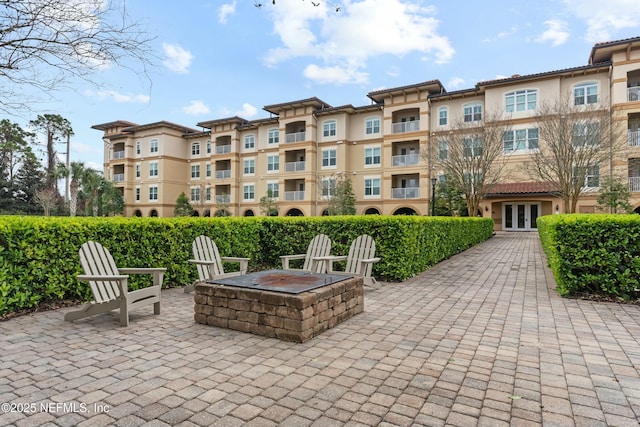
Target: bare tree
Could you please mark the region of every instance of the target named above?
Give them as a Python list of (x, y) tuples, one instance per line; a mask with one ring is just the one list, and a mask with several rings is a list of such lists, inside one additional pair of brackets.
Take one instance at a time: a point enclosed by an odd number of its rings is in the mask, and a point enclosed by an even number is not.
[(42, 97), (68, 84), (75, 78), (79, 78), (97, 85), (95, 72), (114, 65), (136, 70), (146, 76), (146, 68), (154, 59), (150, 43), (153, 39), (148, 36), (138, 21), (132, 21), (127, 13), (125, 0), (35, 0), (0, 0), (0, 77), (3, 82), (0, 86), (0, 110), (9, 113), (23, 110), (30, 111), (34, 100), (33, 89), (39, 90)]
[(45, 216), (50, 216), (52, 208), (55, 208), (58, 202), (59, 196), (56, 191), (49, 188), (45, 188), (41, 190), (36, 191), (34, 199), (39, 205), (43, 208)]
[(453, 123), (449, 134), (436, 140), (430, 153), (425, 154), (433, 156), (430, 163), (438, 165), (442, 170), (451, 188), (463, 194), (470, 217), (476, 215), (479, 210), (480, 203), (487, 193), (488, 189), (499, 181), (504, 175), (506, 160), (503, 154), (503, 135), (509, 128), (507, 122), (498, 119), (498, 113), (485, 113), (483, 120), (467, 122), (460, 120)]
[(540, 140), (539, 150), (534, 151), (530, 161), (525, 165), (530, 175), (535, 179), (546, 183), (563, 201), (564, 212), (571, 213), (575, 212), (579, 198), (587, 187), (599, 188), (600, 167), (617, 151), (626, 143), (626, 132), (621, 132), (621, 127), (613, 125), (612, 117), (605, 103), (594, 103), (575, 106), (573, 97), (567, 96), (550, 103), (541, 104), (536, 117)]

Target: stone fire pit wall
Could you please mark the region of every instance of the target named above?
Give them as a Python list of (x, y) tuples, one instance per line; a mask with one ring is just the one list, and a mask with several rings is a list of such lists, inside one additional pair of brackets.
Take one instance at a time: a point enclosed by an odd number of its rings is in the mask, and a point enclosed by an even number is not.
[(205, 283), (198, 283), (195, 287), (195, 319), (197, 323), (226, 328), (284, 340), (302, 343), (353, 316), (364, 311), (364, 299), (363, 280), (359, 278), (350, 278), (343, 281), (298, 294), (292, 294)]

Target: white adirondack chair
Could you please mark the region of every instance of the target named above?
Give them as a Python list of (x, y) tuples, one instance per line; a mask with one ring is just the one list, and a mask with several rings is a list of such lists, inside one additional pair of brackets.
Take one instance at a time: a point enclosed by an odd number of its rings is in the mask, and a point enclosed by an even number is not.
[(375, 263), (381, 260), (375, 256), (375, 240), (370, 236), (365, 234), (358, 237), (352, 242), (348, 256), (329, 256), (318, 258), (319, 263), (326, 265), (326, 271), (330, 273), (334, 272), (333, 263), (339, 261), (346, 261), (344, 273), (351, 275), (362, 277), (365, 285), (378, 289), (380, 286), (371, 274), (374, 262)]
[(290, 267), (290, 261), (295, 260), (304, 259), (304, 263), (301, 269), (318, 273), (322, 273), (326, 271), (324, 263), (318, 261), (318, 258), (329, 256), (331, 248), (331, 240), (326, 234), (319, 234), (312, 239), (305, 254), (288, 255), (280, 256), (282, 264), (282, 268), (286, 270), (294, 270), (294, 268)]
[[(129, 311), (147, 305), (153, 304), (155, 316), (160, 314), (160, 297), (163, 278), (166, 268), (117, 268), (114, 260), (109, 251), (98, 242), (88, 241), (82, 245), (79, 251), (80, 262), (85, 274), (77, 276), (78, 281), (88, 282), (94, 297), (94, 302), (85, 305), (82, 309), (65, 313), (64, 321), (71, 321), (111, 311), (116, 309), (120, 309), (120, 326), (129, 326)], [(129, 274), (153, 274), (153, 286), (132, 291), (128, 291), (128, 280)]]
[[(193, 241), (192, 248), (194, 258), (188, 261), (196, 265), (200, 282), (217, 278), (230, 277), (247, 274), (249, 258), (233, 257), (220, 257), (216, 243), (206, 236), (200, 235)], [(228, 272), (224, 272), (222, 261), (233, 262), (239, 263), (239, 271)], [(183, 288), (185, 293), (193, 291), (195, 287), (194, 283)]]

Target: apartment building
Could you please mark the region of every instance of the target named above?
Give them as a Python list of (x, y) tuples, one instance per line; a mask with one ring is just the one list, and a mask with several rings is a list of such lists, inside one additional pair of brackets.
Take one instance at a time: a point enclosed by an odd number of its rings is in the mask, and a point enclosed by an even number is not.
[(535, 230), (537, 216), (563, 212), (561, 200), (542, 183), (532, 179), (523, 166), (542, 143), (536, 125), (536, 111), (543, 104), (568, 96), (576, 106), (599, 104), (628, 135), (625, 147), (612, 152), (607, 162), (591, 167), (578, 208), (578, 212), (595, 212), (601, 176), (614, 176), (628, 181), (634, 207), (640, 208), (640, 37), (597, 44), (591, 50), (587, 65), (477, 83), (473, 88), (450, 92), (437, 80), (370, 92), (371, 105), (362, 106), (332, 106), (317, 97), (264, 106), (269, 118), (249, 120), (238, 117), (221, 118), (197, 123), (197, 129), (165, 121), (142, 125), (117, 120), (92, 127), (103, 132), (105, 176), (123, 191), (126, 216), (172, 216), (176, 201), (181, 191), (187, 194), (198, 216), (224, 215), (245, 216), (263, 215), (259, 199), (268, 195), (273, 198), (281, 215), (316, 216), (326, 214), (335, 181), (349, 177), (355, 190), (357, 214), (430, 214), (434, 185), (445, 178), (438, 161), (447, 155), (448, 136), (457, 122), (483, 123), (489, 111), (494, 112), (493, 119), (508, 122), (509, 130), (504, 132), (503, 153), (508, 168), (502, 181), (492, 186), (476, 214), (494, 219), (496, 230)]

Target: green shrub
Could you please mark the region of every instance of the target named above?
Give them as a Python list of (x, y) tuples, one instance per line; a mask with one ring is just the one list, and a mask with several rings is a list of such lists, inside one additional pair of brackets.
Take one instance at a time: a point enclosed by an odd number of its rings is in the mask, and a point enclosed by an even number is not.
[(582, 214), (545, 216), (538, 219), (538, 227), (543, 247), (556, 281), (559, 294), (567, 296), (586, 294), (597, 294), (629, 300), (640, 286), (640, 215)]
[[(91, 294), (87, 285), (77, 281), (75, 277), (82, 272), (78, 257), (79, 247), (88, 240), (98, 241), (109, 250), (119, 267), (166, 267), (165, 285), (183, 286), (196, 280), (196, 269), (187, 261), (192, 257), (191, 244), (197, 235), (206, 234), (215, 241), (222, 256), (250, 257), (250, 269), (280, 268), (280, 255), (304, 253), (310, 240), (318, 233), (325, 233), (333, 240), (332, 254), (347, 254), (351, 241), (361, 234), (370, 234), (376, 241), (376, 255), (382, 260), (374, 266), (374, 275), (383, 280), (400, 281), (418, 274), (438, 262), (489, 238), (494, 230), (491, 219), (401, 216), (284, 217), (160, 218), (24, 217), (4, 216), (0, 218), (0, 315), (13, 311), (35, 307), (41, 303), (63, 299), (91, 299)], [(151, 277), (134, 275), (129, 280), (133, 290), (151, 283)]]

